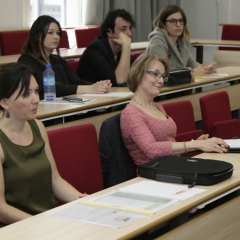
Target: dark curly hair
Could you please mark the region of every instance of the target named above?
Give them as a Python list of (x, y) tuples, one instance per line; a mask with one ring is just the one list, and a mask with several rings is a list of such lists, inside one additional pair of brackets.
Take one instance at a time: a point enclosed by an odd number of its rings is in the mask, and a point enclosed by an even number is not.
[(124, 9), (119, 9), (115, 10), (110, 10), (107, 14), (104, 20), (101, 25), (101, 33), (104, 38), (106, 38), (108, 37), (107, 32), (109, 32), (109, 28), (114, 34), (115, 22), (116, 18), (119, 17), (123, 18), (125, 21), (130, 23), (131, 25), (131, 27), (135, 27), (135, 23), (133, 15), (132, 15)]

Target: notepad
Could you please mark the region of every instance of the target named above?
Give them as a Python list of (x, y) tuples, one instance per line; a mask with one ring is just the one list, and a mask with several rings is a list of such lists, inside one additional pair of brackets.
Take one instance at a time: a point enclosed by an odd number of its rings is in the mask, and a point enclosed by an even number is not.
[(228, 140), (224, 140), (229, 146), (230, 147), (229, 150), (230, 153), (236, 152), (236, 153), (240, 152), (240, 139), (226, 139)]
[(97, 205), (109, 207), (113, 207), (118, 209), (131, 211), (143, 213), (148, 214), (153, 214), (158, 211), (171, 205), (179, 201), (179, 199), (172, 197), (157, 196), (148, 194), (140, 193), (127, 192), (120, 190), (114, 190), (107, 193), (88, 200), (88, 203), (91, 203)]
[(211, 74), (206, 74), (203, 76), (195, 76), (195, 79), (200, 79), (198, 80), (205, 79), (216, 79), (226, 77), (228, 76), (228, 74), (220, 73), (213, 73)]

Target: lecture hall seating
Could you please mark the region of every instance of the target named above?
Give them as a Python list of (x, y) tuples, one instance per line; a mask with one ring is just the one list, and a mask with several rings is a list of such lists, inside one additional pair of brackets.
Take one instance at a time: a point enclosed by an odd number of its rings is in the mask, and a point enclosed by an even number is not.
[(0, 43), (1, 55), (7, 55), (20, 54), (23, 45), (27, 39), (29, 34), (29, 30), (22, 30), (20, 31), (4, 31), (0, 32)]
[(210, 135), (208, 137), (218, 137), (223, 139), (240, 138), (240, 121), (237, 119), (233, 119), (231, 111), (229, 97), (227, 91), (222, 91), (203, 96), (199, 99), (202, 117), (203, 128), (205, 133)]
[(78, 190), (83, 193), (91, 194), (103, 189), (103, 184), (98, 143), (96, 130), (93, 124), (83, 124), (69, 127), (52, 130), (48, 131), (48, 135), (51, 149), (59, 172), (61, 176)]
[(92, 27), (87, 27), (75, 28), (75, 32), (77, 48), (81, 48), (86, 47), (91, 44), (95, 37), (101, 35), (101, 32), (99, 27), (97, 26), (90, 26)]
[(68, 60), (66, 61), (69, 66), (74, 73), (76, 73), (77, 67), (78, 67), (79, 59), (74, 59), (72, 60)]
[[(223, 25), (222, 30), (222, 35), (221, 39), (224, 40), (233, 40), (240, 41), (240, 25), (236, 25), (226, 24), (227, 25)], [(240, 51), (240, 48), (223, 47), (219, 47), (219, 50), (225, 50)]]
[[(29, 30), (18, 30), (14, 31), (4, 31), (0, 32), (0, 52), (2, 56), (7, 55), (21, 54), (21, 50), (23, 45), (27, 39), (29, 34)], [(59, 47), (61, 49), (69, 49), (69, 45), (67, 32), (64, 28), (62, 31), (62, 36)]]

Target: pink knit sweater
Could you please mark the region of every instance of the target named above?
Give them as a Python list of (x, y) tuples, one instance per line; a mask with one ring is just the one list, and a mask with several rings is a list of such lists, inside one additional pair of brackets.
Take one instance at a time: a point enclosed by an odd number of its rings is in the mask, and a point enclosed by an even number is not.
[(129, 153), (136, 165), (144, 163), (156, 157), (161, 156), (168, 155), (172, 155), (172, 142), (175, 142), (176, 131), (177, 131), (176, 125), (172, 118), (167, 115), (163, 108), (160, 104), (155, 103), (158, 109), (165, 114), (169, 118), (166, 120), (160, 120), (152, 117), (147, 114), (133, 104), (128, 104), (121, 114), (121, 129), (122, 135), (125, 145), (128, 149)]

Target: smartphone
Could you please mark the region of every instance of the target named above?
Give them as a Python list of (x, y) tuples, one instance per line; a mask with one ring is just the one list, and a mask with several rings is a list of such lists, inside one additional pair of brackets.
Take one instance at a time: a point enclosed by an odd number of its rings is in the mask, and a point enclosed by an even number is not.
[(67, 101), (72, 102), (81, 102), (84, 100), (82, 98), (74, 97), (68, 96), (70, 97), (64, 97), (61, 99)]

